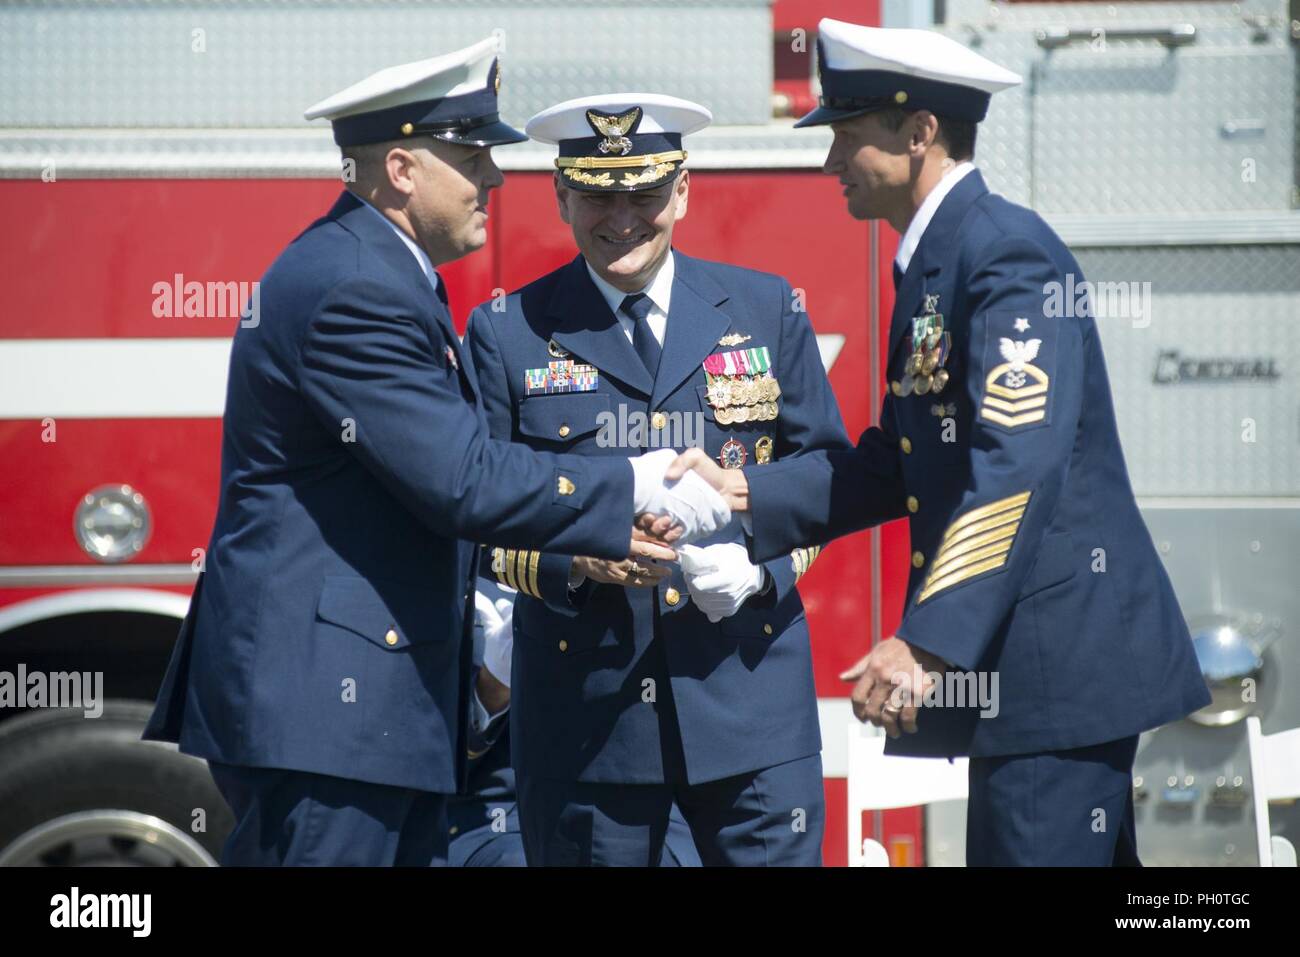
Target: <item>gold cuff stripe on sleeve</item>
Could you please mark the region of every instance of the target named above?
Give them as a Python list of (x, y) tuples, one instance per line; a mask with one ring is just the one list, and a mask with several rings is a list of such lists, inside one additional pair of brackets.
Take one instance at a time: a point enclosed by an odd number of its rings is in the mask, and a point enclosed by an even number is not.
[(1021, 506), (1027, 505), (1031, 494), (1028, 490), (987, 504), (971, 510), (954, 521), (946, 531), (944, 537), (945, 541), (951, 539), (961, 530), (974, 523), (997, 513)]
[(527, 587), (527, 575), (529, 551), (525, 550), (517, 551), (515, 577), (520, 591), (525, 594), (530, 594)]
[(687, 157), (686, 150), (676, 150), (659, 153), (630, 156), (606, 157), (559, 157), (554, 161), (556, 168), (607, 169), (657, 166), (662, 163), (684, 161)]
[(541, 599), (540, 591), (538, 583), (538, 572), (541, 555), (540, 551), (532, 551), (530, 555), (528, 571), (528, 580), (529, 590), (533, 598)]
[(941, 591), (984, 572), (1000, 567), (1005, 564), (1005, 556), (999, 556), (968, 566), (941, 579), (927, 584), (918, 598), (918, 604)]
[(1045, 416), (1045, 410), (1013, 416), (1008, 416), (991, 409), (983, 408), (980, 415), (984, 418), (1010, 428), (1043, 420)]
[(811, 568), (820, 552), (821, 546), (808, 546), (794, 549), (791, 554), (796, 583)]
[(506, 549), (505, 554), (503, 573), (498, 575), (499, 580), (504, 584), (513, 589), (518, 589), (515, 577), (516, 549)]
[(946, 557), (943, 561), (932, 566), (930, 574), (930, 581), (940, 581), (945, 577), (971, 565), (981, 562), (987, 559), (1005, 555), (1011, 548), (1014, 539), (1008, 538), (979, 548), (960, 556)]

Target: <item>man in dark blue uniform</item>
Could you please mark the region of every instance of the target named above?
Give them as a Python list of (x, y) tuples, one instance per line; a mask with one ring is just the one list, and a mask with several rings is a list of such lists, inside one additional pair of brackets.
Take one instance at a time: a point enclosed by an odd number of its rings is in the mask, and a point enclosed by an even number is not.
[(1137, 864), (1130, 774), (1139, 733), (1191, 713), (1209, 702), (1182, 614), (1138, 510), (1124, 464), (1097, 328), (1087, 307), (1058, 313), (1059, 290), (1083, 287), (1079, 266), (1063, 243), (1037, 215), (990, 193), (971, 163), (976, 129), (993, 94), (1020, 79), (948, 38), (926, 31), (873, 29), (823, 19), (818, 36), (822, 106), (796, 125), (830, 124), (835, 135), (824, 169), (843, 183), (851, 216), (886, 219), (902, 236), (894, 272), (897, 292), (887, 362), (888, 386), (879, 427), (866, 431), (854, 450), (817, 453), (764, 468), (724, 473), (693, 452), (668, 473), (691, 464), (712, 480), (752, 524), (752, 553), (761, 560), (804, 540), (825, 540), (897, 517), (908, 516), (913, 550), (905, 611), (898, 631), (843, 676), (854, 681), (854, 712), (889, 732), (888, 752), (911, 755), (971, 755), (967, 859), (970, 864)]
[[(495, 550), (495, 572), (501, 582), (517, 589), (510, 729), (524, 842), (530, 864), (650, 865), (659, 862), (675, 800), (705, 865), (819, 864), (824, 814), (819, 730), (807, 624), (795, 584), (818, 554), (814, 538), (751, 564), (737, 524), (697, 547), (680, 549), (680, 566), (587, 556), (581, 549)], [(687, 101), (653, 94), (614, 94), (569, 101), (541, 113), (527, 124), (530, 136), (559, 146), (556, 199), (582, 253), (570, 263), (471, 315), (467, 336), (494, 436), (601, 460), (650, 448), (700, 446), (729, 469), (756, 462), (758, 468), (814, 450), (849, 447), (810, 324), (785, 279), (683, 255), (671, 247), (672, 225), (686, 214), (689, 186), (681, 137), (707, 124), (708, 110)]]
[(456, 53), (379, 72), (307, 112), (330, 118), (347, 162), (348, 191), (277, 259), (261, 282), (261, 310), (242, 323), (234, 338), (224, 419), (221, 494), (207, 559), (145, 737), (179, 742), (183, 751), (206, 758), (237, 819), (222, 859), (245, 864), (428, 864), (446, 861), (445, 797), (463, 783), (471, 655), (467, 601), (471, 600), (477, 540), (569, 548), (612, 558), (628, 555), (634, 511), (666, 512), (704, 535), (727, 519), (725, 508), (658, 485), (655, 465), (548, 455), (490, 440), (472, 372), (453, 328), (436, 266), (484, 244), (487, 194), (502, 182), (489, 147), (524, 137), (496, 119), (497, 43), (489, 40)]
[[(477, 693), (491, 703), (491, 710), (501, 712), (500, 718), (471, 731), (467, 793), (452, 797), (448, 808), (449, 864), (454, 867), (519, 867), (527, 865), (516, 800), (515, 775), (511, 765), (508, 722), (504, 709), (509, 697), (511, 650), (513, 644), (512, 609), (516, 592), (481, 577), (477, 583), (474, 646)], [(700, 867), (701, 863), (687, 825), (676, 805), (672, 806), (660, 866)]]

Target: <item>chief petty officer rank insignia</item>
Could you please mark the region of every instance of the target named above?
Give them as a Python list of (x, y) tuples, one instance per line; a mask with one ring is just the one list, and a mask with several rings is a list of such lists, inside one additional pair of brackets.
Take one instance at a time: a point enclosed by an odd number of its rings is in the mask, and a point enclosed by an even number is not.
[(547, 367), (529, 369), (525, 369), (525, 396), (596, 391), (599, 381), (599, 371), (592, 365), (577, 363), (570, 359), (550, 362)]
[(778, 413), (777, 400), (781, 394), (781, 389), (772, 371), (770, 355), (767, 346), (719, 353), (708, 356), (703, 363), (707, 385), (707, 399), (714, 412), (715, 419), (721, 425), (774, 420)]
[(1006, 431), (1018, 431), (1030, 427), (1046, 425), (1050, 422), (1050, 371), (1054, 365), (1058, 318), (1029, 318), (1011, 311), (996, 311), (988, 314), (985, 321), (986, 335), (981, 366), (983, 373), (983, 390), (979, 405), (979, 415), (981, 422)]

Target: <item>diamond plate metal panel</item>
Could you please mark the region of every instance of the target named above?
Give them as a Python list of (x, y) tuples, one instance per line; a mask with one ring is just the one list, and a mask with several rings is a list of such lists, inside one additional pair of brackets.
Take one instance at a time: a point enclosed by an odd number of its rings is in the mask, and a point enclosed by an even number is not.
[[(993, 189), (1047, 214), (1178, 214), (1193, 211), (1290, 210), (1297, 201), (1297, 52), (1290, 38), (1286, 0), (1195, 4), (989, 3), (958, 0), (949, 3), (942, 31), (1025, 77), (1024, 86), (995, 96), (980, 135), (979, 158)], [(1163, 43), (1153, 38), (1123, 38), (1119, 31), (1138, 29), (1161, 35), (1182, 24), (1196, 28), (1192, 43)], [(1040, 45), (1039, 32), (1075, 30), (1076, 40), (1065, 45)]]
[(504, 30), (502, 115), (519, 125), (536, 111), (567, 98), (597, 92), (647, 90), (676, 92), (708, 105), (720, 124), (764, 123), (771, 114), (771, 26), (768, 0), (726, 0), (704, 4), (679, 0), (650, 4), (626, 0), (424, 0), (420, 2), (340, 0), (307, 3), (290, 0), (177, 0), (168, 4), (95, 0), (18, 1), (0, 8), (0, 127), (299, 127), (306, 106), (380, 68), (430, 56), (475, 42), (495, 30)]
[[(1149, 283), (1150, 302), (1145, 317), (1130, 308), (1128, 317), (1098, 318), (1125, 455), (1135, 489), (1139, 496), (1292, 496), (1300, 494), (1300, 334), (1300, 244), (1144, 248), (1118, 247), (1075, 250), (1088, 282)], [(1175, 377), (1182, 361), (1242, 360), (1273, 371), (1277, 376), (1223, 382), (1195, 378), (1193, 369), (1175, 382), (1155, 383), (1158, 365), (1164, 379)]]

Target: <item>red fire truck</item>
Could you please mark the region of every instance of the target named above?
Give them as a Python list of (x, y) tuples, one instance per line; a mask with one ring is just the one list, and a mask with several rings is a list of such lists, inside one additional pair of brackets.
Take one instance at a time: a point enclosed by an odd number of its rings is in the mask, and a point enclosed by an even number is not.
[[(802, 291), (850, 435), (878, 419), (896, 237), (887, 226), (850, 220), (835, 180), (820, 174), (826, 132), (789, 129), (815, 97), (812, 54), (820, 16), (879, 24), (878, 0), (750, 0), (672, 5), (671, 15), (636, 0), (566, 0), (527, 5), (465, 0), (330, 0), (310, 5), (274, 0), (183, 0), (117, 12), (99, 0), (0, 7), (0, 278), (7, 296), (0, 336), (0, 863), (212, 864), (231, 821), (202, 762), (139, 740), (208, 541), (218, 488), (220, 433), (229, 342), (252, 284), (293, 236), (330, 206), (341, 186), (330, 133), (303, 124), (300, 109), (372, 70), (470, 43), (498, 28), (505, 32), (503, 113), (513, 123), (563, 98), (611, 89), (655, 89), (696, 99), (714, 109), (716, 125), (687, 142), (695, 189), (675, 239), (685, 252), (778, 273)], [(1024, 91), (1005, 95), (982, 131), (977, 160), (995, 188), (1043, 210), (1076, 248), (1088, 274), (1146, 262), (1179, 312), (1241, 313), (1239, 276), (1270, 295), (1248, 326), (1193, 326), (1203, 352), (1231, 354), (1269, 321), (1291, 331), (1269, 341), (1293, 354), (1296, 259), (1295, 114), (1271, 77), (1295, 83), (1295, 58), (1282, 1), (1116, 4), (949, 1), (950, 33), (1037, 80)], [(1287, 617), (1294, 590), (1199, 540), (1198, 529), (1244, 540), (1242, 555), (1277, 555), (1296, 542), (1295, 450), (1286, 443), (1243, 465), (1240, 442), (1168, 453), (1124, 435), (1139, 494), (1161, 496), (1146, 513), (1184, 602), (1239, 605), (1261, 623)], [(909, 561), (905, 522), (834, 542), (800, 583), (813, 635), (828, 804), (825, 863), (847, 861), (848, 688), (836, 676), (898, 624)], [(1242, 726), (1172, 728), (1135, 784), (1145, 827), (1177, 855), (1194, 820), (1202, 859), (1228, 862), (1252, 829), (1241, 799)], [(495, 151), (508, 178), (492, 199), (489, 246), (443, 269), (458, 323), (474, 305), (571, 259), (572, 238), (555, 214), (548, 153), (523, 145)], [(1176, 416), (1210, 394), (1137, 369), (1151, 350), (1189, 343), (1158, 324), (1159, 340), (1103, 330), (1123, 427), (1143, 429), (1151, 408)], [(869, 815), (862, 832), (883, 842), (896, 866), (952, 861), (954, 841), (939, 812), (902, 809)], [(1165, 160), (1125, 172), (1125, 151), (1065, 148), (1080, 123), (1094, 146), (1128, 120)], [(83, 708), (2, 693), (33, 673), (80, 689)], [(1186, 109), (1223, 90), (1228, 112), (1205, 125), (1128, 93), (1129, 81), (1142, 96), (1175, 96)], [(1264, 683), (1264, 720), (1294, 726), (1284, 680)], [(926, 26), (929, 4), (901, 2), (889, 26)], [(1296, 656), (1248, 656), (1246, 667), (1293, 673)], [(1221, 385), (1223, 396), (1288, 386), (1279, 378)], [(1227, 309), (1194, 282), (1213, 272), (1234, 298)], [(1205, 141), (1148, 135), (1167, 116)], [(1203, 52), (1182, 16), (1205, 18)], [(1235, 603), (1222, 585), (1239, 569), (1246, 577)], [(1184, 199), (1205, 205), (1204, 215), (1169, 214)], [(1208, 496), (1249, 495), (1216, 512)], [(1282, 415), (1289, 405), (1270, 401), (1252, 415)]]
[[(0, 265), (10, 297), (0, 332), (0, 460), (0, 672), (103, 674), (103, 716), (90, 721), (76, 708), (0, 708), (0, 863), (212, 863), (230, 822), (201, 762), (137, 739), (165, 667), (212, 524), (219, 472), (220, 420), (230, 339), (251, 284), (293, 236), (329, 206), (341, 188), (325, 132), (299, 130), (286, 134), (247, 129), (158, 131), (122, 144), (120, 130), (48, 131), (25, 166), (0, 183), (0, 203), (11, 226), (0, 238)], [(849, 430), (855, 435), (877, 416), (881, 322), (891, 308), (890, 261), (897, 237), (847, 218), (835, 181), (819, 173), (826, 142), (777, 127), (735, 126), (691, 149), (695, 201), (676, 238), (683, 251), (782, 274), (802, 290)], [(848, 717), (845, 686), (835, 677), (899, 618), (907, 533), (901, 525), (842, 541), (827, 549), (800, 585), (814, 635), (817, 688), (827, 734), (828, 864), (845, 861), (843, 726)], [(489, 247), (443, 269), (457, 322), (495, 290), (515, 288), (573, 257), (572, 237), (555, 214), (548, 157), (496, 151), (508, 179), (492, 200)], [(787, 50), (795, 28), (810, 34), (797, 53), (782, 53), (788, 109), (806, 104), (815, 18), (835, 5), (809, 4), (798, 27), (798, 3), (774, 22), (760, 3), (765, 22), (760, 51)], [(889, 814), (896, 863), (919, 861), (918, 811)], [(508, 105), (513, 69), (507, 48), (503, 97)], [(197, 808), (223, 809), (196, 821)]]

